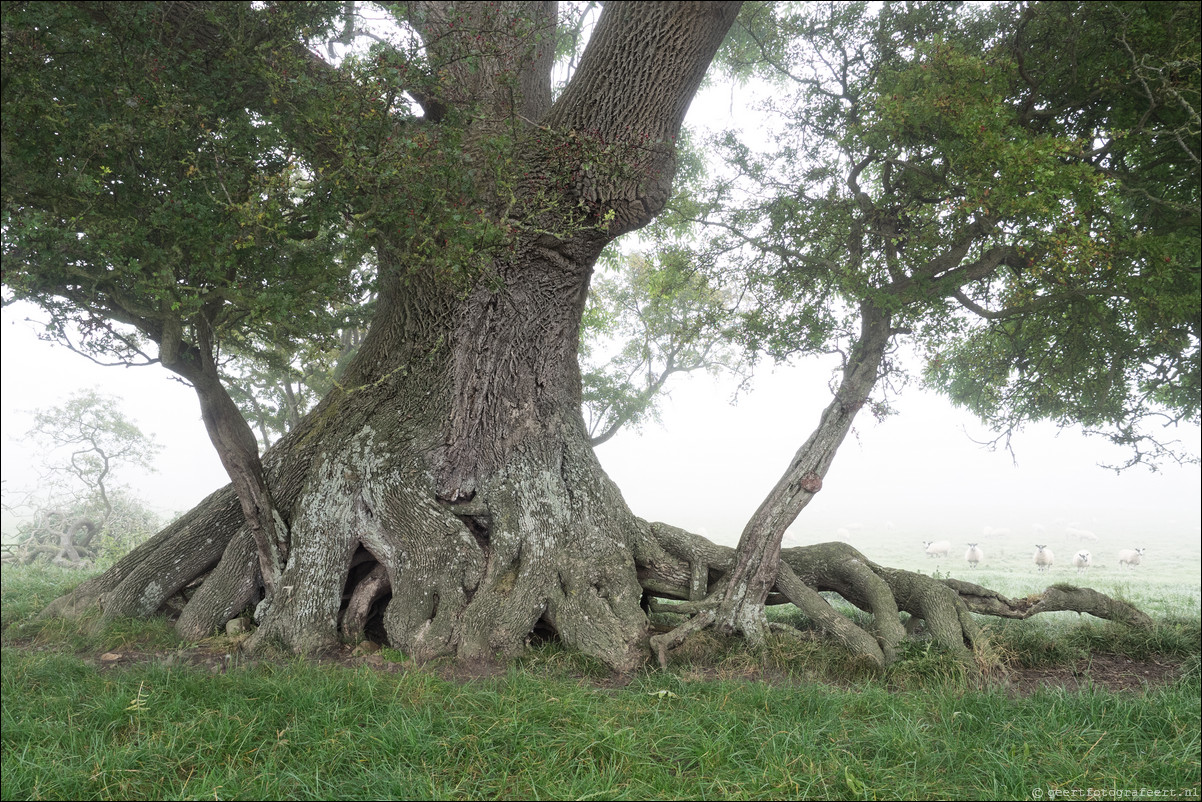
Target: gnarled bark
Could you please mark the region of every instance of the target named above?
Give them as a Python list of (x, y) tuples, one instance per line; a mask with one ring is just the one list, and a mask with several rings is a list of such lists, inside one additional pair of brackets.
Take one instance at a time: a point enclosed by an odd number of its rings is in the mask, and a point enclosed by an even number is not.
[(970, 610), (975, 613), (1007, 618), (1024, 619), (1040, 613), (1062, 611), (1085, 613), (1104, 619), (1113, 620), (1137, 627), (1152, 627), (1152, 620), (1144, 613), (1129, 603), (1109, 597), (1089, 588), (1081, 588), (1065, 584), (1051, 585), (1041, 593), (1014, 600), (1008, 598), (994, 591), (975, 584), (949, 578), (942, 581), (955, 591)]
[[(959, 580), (939, 580), (920, 573), (880, 566), (846, 543), (832, 542), (782, 550), (779, 575), (766, 602), (771, 603), (793, 602), (817, 629), (844, 646), (853, 657), (879, 669), (896, 660), (899, 643), (921, 623), (932, 641), (950, 653), (968, 661), (982, 642), (982, 634), (973, 614), (1020, 618), (1061, 610), (1072, 610), (1135, 626), (1150, 626), (1150, 619), (1133, 606), (1090, 589), (1057, 585), (1024, 600), (1012, 601), (991, 590)], [(651, 609), (693, 616), (669, 632), (649, 639), (661, 663), (666, 665), (668, 651), (683, 642), (687, 636), (714, 623), (718, 606), (710, 600), (664, 605), (653, 604)], [(690, 588), (685, 571), (678, 570), (675, 583), (664, 570), (643, 583), (654, 586), (656, 597), (686, 599)], [(834, 592), (872, 617), (863, 627), (833, 609), (820, 592)], [(725, 550), (733, 562), (733, 550), (709, 544), (698, 549), (698, 559), (711, 559), (710, 550)], [(898, 613), (910, 615), (904, 628)], [(718, 595), (725, 581), (722, 577), (713, 595)]]

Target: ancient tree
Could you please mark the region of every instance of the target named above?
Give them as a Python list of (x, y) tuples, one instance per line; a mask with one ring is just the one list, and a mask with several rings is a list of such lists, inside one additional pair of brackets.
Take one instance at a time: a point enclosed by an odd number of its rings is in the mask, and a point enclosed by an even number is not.
[[(642, 664), (649, 653), (645, 595), (702, 602), (726, 587), (741, 587), (749, 614), (732, 616), (749, 636), (761, 635), (763, 601), (788, 598), (877, 666), (887, 662), (900, 635), (899, 610), (926, 620), (940, 642), (963, 653), (976, 637), (969, 610), (985, 589), (954, 588), (831, 548), (779, 555), (779, 537), (762, 538), (738, 552), (633, 515), (594, 457), (582, 415), (578, 342), (593, 266), (607, 243), (652, 221), (670, 197), (678, 132), (691, 99), (738, 12), (738, 3), (609, 3), (601, 13), (566, 85), (557, 93), (552, 69), (578, 38), (563, 31), (553, 3), (410, 3), (392, 6), (399, 28), (390, 35), (365, 30), (353, 4), (6, 4), (4, 11), (4, 283), (14, 297), (36, 301), (53, 314), (58, 333), (86, 352), (161, 363), (196, 387), (206, 425), (233, 481), (106, 572), (50, 606), (47, 615), (101, 608), (104, 616), (145, 616), (183, 603), (176, 628), (193, 639), (250, 610), (259, 625), (247, 648), (273, 645), (309, 654), (378, 628), (391, 644), (419, 659), (493, 660), (521, 652), (534, 632), (544, 632), (624, 673)], [(313, 320), (366, 295), (375, 296), (368, 332), (326, 396), (264, 455), (221, 379), (228, 354), (293, 348), (313, 331), (335, 330)], [(877, 377), (880, 344), (897, 332), (888, 307), (863, 303), (863, 336), (847, 370), (855, 388), (832, 406), (845, 428)], [(770, 534), (800, 497), (819, 490), (822, 467), (790, 472), (766, 504)], [(837, 590), (875, 615), (871, 633), (813, 603), (825, 589)], [(373, 40), (368, 50), (339, 54), (338, 43)], [(367, 253), (374, 268), (366, 286), (357, 280)], [(823, 435), (826, 465), (840, 440)]]
[[(14, 9), (5, 19), (6, 75), (18, 76), (5, 99), (5, 131), (35, 140), (5, 158), (5, 213), (17, 231), (5, 256), (28, 267), (4, 279), (20, 296), (92, 311), (93, 333), (128, 346), (157, 345), (146, 357), (177, 370), (197, 387), (215, 441), (235, 481), (61, 606), (100, 603), (106, 615), (148, 615), (203, 575), (180, 618), (180, 632), (202, 634), (251, 606), (261, 624), (255, 638), (310, 652), (361, 630), (370, 611), (380, 609), (390, 641), (418, 657), (489, 658), (518, 651), (540, 621), (568, 643), (625, 671), (643, 662), (647, 629), (634, 562), (655, 545), (646, 525), (632, 516), (592, 456), (580, 414), (578, 328), (593, 263), (607, 242), (650, 221), (667, 200), (673, 171), (673, 142), (691, 98), (737, 10), (737, 4), (616, 4), (602, 14), (569, 85), (553, 100), (551, 76), (557, 45), (554, 5), (414, 3), (402, 8), (412, 46), (383, 47), (336, 68), (304, 47), (305, 33), (355, 21), (308, 19), (281, 6), (77, 6), (45, 21), (39, 9)], [(297, 275), (322, 292), (342, 257), (322, 244), (337, 225), (369, 244), (378, 266), (376, 307), (370, 330), (336, 388), (258, 464), (255, 440), (214, 379), (224, 331), (288, 323), (288, 311), (257, 301)], [(142, 242), (121, 237), (119, 221), (74, 235), (98, 204), (132, 216), (133, 206), (160, 216)], [(66, 155), (29, 129), (58, 122), (88, 126), (74, 141), (88, 152)], [(105, 64), (72, 64), (85, 39), (106, 44)], [(111, 325), (113, 320), (138, 328), (141, 342)], [(126, 128), (151, 114), (146, 133)], [(317, 307), (313, 298), (291, 297), (283, 302)], [(101, 67), (112, 73), (112, 85), (94, 80)], [(83, 183), (91, 196), (71, 204)], [(204, 287), (180, 299), (178, 287)], [(96, 141), (112, 129), (112, 148)]]

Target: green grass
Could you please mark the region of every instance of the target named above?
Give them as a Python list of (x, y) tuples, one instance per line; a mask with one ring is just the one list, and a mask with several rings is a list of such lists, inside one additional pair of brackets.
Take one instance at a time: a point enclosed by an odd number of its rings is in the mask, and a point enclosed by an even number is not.
[(872, 682), (850, 690), (818, 685), (776, 686), (738, 681), (692, 682), (652, 671), (621, 690), (600, 690), (575, 681), (513, 673), (503, 678), (454, 685), (424, 671), (389, 673), (328, 668), (302, 663), (256, 667), (219, 675), (156, 666), (101, 672), (76, 657), (5, 650), (3, 661), (3, 786), (5, 798), (204, 798), (237, 799), (286, 798), (864, 798), (1029, 798), (1032, 788), (1198, 788), (1198, 684), (1195, 680), (1140, 694), (1042, 692), (1020, 700), (999, 691), (890, 691)]
[(60, 595), (64, 594), (93, 575), (43, 563), (17, 568), (5, 564), (0, 572), (0, 628), (7, 629), (11, 623), (27, 620), (34, 616)]
[[(293, 661), (236, 665), (223, 672), (159, 661), (101, 669), (94, 657), (119, 645), (155, 653), (164, 644), (161, 624), (125, 624), (89, 635), (22, 623), (56, 592), (49, 577), (14, 577), (4, 568), (1, 795), (5, 799), (320, 799), (324, 798), (499, 799), (1032, 798), (1032, 790), (1163, 789), (1196, 800), (1200, 786), (1198, 617), (1162, 621), (1142, 635), (1105, 624), (1078, 625), (1066, 620), (1011, 622), (994, 631), (998, 649), (1048, 665), (1074, 661), (1084, 650), (1115, 651), (1188, 663), (1184, 677), (1169, 685), (1137, 692), (1043, 690), (1022, 698), (967, 676), (955, 662), (920, 643), (908, 645), (903, 658), (884, 677), (849, 675), (832, 649), (817, 641), (782, 641), (760, 656), (708, 635), (685, 644), (668, 673), (648, 668), (623, 688), (608, 687), (597, 664), (551, 645), (535, 649), (503, 676), (464, 682), (443, 680), (434, 669), (404, 664), (395, 672)], [(757, 665), (772, 676), (772, 683), (745, 679)]]

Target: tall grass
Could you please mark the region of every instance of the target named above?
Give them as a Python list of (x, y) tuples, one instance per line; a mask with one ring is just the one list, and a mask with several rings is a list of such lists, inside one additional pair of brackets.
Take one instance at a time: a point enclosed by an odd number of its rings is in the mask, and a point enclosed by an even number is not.
[(1001, 691), (923, 690), (897, 693), (871, 681), (847, 690), (814, 684), (776, 686), (744, 682), (693, 682), (651, 671), (621, 690), (601, 690), (568, 678), (532, 677), (518, 671), (502, 678), (456, 684), (419, 669), (393, 673), (324, 667), (303, 663), (255, 666), (217, 675), (157, 665), (103, 672), (75, 657), (6, 649), (3, 658), (3, 792), (5, 798), (203, 798), (234, 799), (321, 798), (834, 798), (1030, 798), (1033, 788), (1132, 788), (1199, 789), (1198, 678), (1142, 693), (1044, 691), (1023, 699)]
[[(1188, 662), (1184, 676), (1169, 685), (1132, 692), (1042, 690), (1024, 697), (964, 675), (948, 657), (917, 643), (885, 677), (849, 675), (832, 649), (817, 641), (782, 642), (755, 656), (717, 638), (687, 642), (666, 673), (649, 667), (624, 687), (608, 687), (598, 665), (550, 645), (534, 650), (503, 676), (459, 682), (441, 678), (434, 667), (388, 664), (394, 671), (303, 662), (224, 664), (221, 671), (157, 659), (115, 668), (99, 668), (94, 656), (118, 643), (155, 652), (164, 643), (162, 630), (128, 625), (83, 635), (21, 624), (39, 604), (20, 597), (45, 592), (44, 580), (15, 580), (5, 568), (1, 788), (3, 799), (362, 799), (694, 799), (1030, 798), (1071, 789), (1163, 789), (1183, 798), (1199, 797), (1198, 620), (1159, 623), (1151, 633), (1120, 638), (1112, 627), (1015, 622), (998, 630), (1000, 647), (1017, 652), (1067, 642), (1065, 653), (1041, 658), (1046, 663), (1075, 659), (1080, 650), (1104, 647)], [(757, 665), (772, 682), (748, 680)]]

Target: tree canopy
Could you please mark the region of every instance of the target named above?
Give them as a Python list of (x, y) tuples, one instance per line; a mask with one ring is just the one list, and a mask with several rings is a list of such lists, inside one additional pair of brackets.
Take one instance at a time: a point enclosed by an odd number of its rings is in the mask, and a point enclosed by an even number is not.
[(1199, 343), (1199, 71), (1196, 8), (996, 4), (989, 7), (850, 3), (757, 7), (744, 14), (736, 65), (775, 82), (776, 93), (764, 103), (767, 145), (725, 135), (714, 143), (731, 169), (679, 204), (681, 215), (707, 229), (706, 258), (727, 281), (747, 287), (743, 329), (752, 349), (780, 357), (839, 349), (844, 355), (842, 376), (822, 420), (744, 529), (727, 586), (693, 607), (695, 618), (654, 642), (660, 652), (710, 623), (760, 641), (768, 630), (761, 606), (774, 587), (813, 617), (826, 609), (776, 558), (786, 529), (816, 493), (859, 409), (869, 404), (880, 380), (902, 372), (892, 355), (903, 337), (924, 353), (927, 381), (995, 426), (1003, 437), (1031, 420), (1079, 423), (1135, 448), (1129, 465), (1149, 457), (1198, 458), (1173, 451), (1171, 437), (1147, 428), (1150, 419), (1197, 423), (1202, 402)]
[(1198, 423), (1199, 415), (1199, 267), (1198, 75), (1195, 9), (1178, 4), (1093, 6), (1067, 4), (995, 5), (977, 10), (945, 4), (875, 7), (855, 3), (808, 6), (799, 13), (769, 6), (747, 15), (746, 40), (755, 44), (754, 60), (743, 50), (744, 67), (773, 81), (775, 96), (763, 104), (771, 134), (758, 144), (727, 137), (715, 143), (731, 170), (680, 205), (681, 214), (709, 225), (709, 252), (726, 255), (728, 270), (747, 277), (755, 299), (742, 318), (753, 348), (781, 357), (827, 349), (856, 336), (851, 322), (865, 301), (889, 311), (898, 340), (912, 343), (926, 361), (925, 380), (1005, 433), (1036, 419), (1079, 425), (1136, 447), (1131, 461), (1155, 455), (1173, 438), (1148, 427), (1157, 421)]

